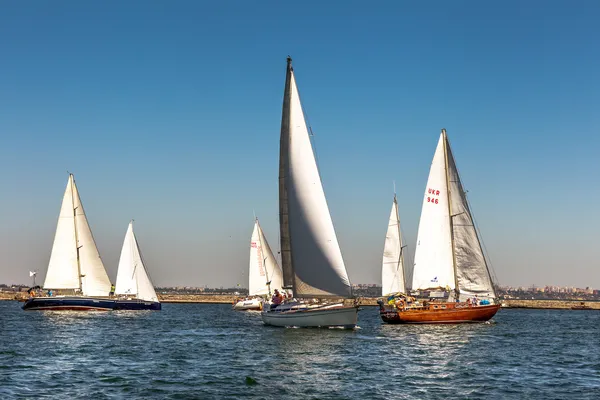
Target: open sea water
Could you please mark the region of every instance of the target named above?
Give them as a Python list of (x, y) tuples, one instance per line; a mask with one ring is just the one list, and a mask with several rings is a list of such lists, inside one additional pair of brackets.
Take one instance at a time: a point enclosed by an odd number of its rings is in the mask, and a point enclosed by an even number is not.
[(0, 399), (122, 399), (450, 399), (600, 399), (600, 311), (577, 311), (501, 309), (491, 323), (456, 325), (386, 325), (380, 322), (376, 307), (364, 307), (359, 314), (359, 328), (353, 330), (276, 328), (264, 326), (257, 312), (232, 312), (230, 305), (164, 304), (160, 312), (23, 312), (20, 303), (3, 300), (0, 304)]

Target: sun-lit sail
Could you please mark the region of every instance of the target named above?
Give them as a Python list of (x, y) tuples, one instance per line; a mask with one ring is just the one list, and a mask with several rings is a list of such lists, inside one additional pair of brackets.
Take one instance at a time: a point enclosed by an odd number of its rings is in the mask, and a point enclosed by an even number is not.
[(129, 225), (125, 237), (119, 261), (115, 291), (116, 294), (125, 295), (129, 295), (138, 299), (143, 300), (157, 302), (158, 298), (144, 265), (138, 243), (133, 230), (133, 220)]
[(260, 295), (268, 295), (275, 289), (281, 289), (283, 285), (282, 273), (257, 219), (256, 219), (250, 245), (249, 280), (249, 296)]
[(309, 136), (290, 59), (288, 65), (282, 122), (280, 149), (280, 213), (282, 264), (285, 284), (293, 286), (294, 296), (310, 297), (351, 296), (351, 288), (335, 231), (321, 182)]
[(54, 289), (80, 289), (82, 294), (88, 296), (105, 296), (109, 293), (111, 284), (99, 254), (87, 220), (83, 206), (72, 174), (70, 174), (66, 189), (64, 194), (56, 232), (49, 264), (43, 288)]
[(382, 295), (400, 292), (405, 292), (404, 273), (404, 262), (402, 240), (397, 200), (395, 195), (394, 198), (385, 240), (382, 265)]

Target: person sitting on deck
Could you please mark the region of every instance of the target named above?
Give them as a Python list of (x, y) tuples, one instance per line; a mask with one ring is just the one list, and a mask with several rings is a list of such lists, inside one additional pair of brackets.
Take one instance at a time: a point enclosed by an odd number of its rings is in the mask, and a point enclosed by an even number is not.
[(272, 302), (273, 308), (274, 308), (281, 304), (283, 297), (277, 289), (275, 289), (274, 293), (271, 300), (272, 300)]

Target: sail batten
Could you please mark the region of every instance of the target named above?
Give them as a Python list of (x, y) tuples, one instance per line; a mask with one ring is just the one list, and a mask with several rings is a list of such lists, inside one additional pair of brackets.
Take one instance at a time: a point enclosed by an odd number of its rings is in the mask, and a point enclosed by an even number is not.
[(350, 297), (351, 288), (318, 171), (306, 124), (290, 59), (288, 59), (286, 82), (284, 97), (280, 149), (280, 217), (282, 264), (284, 275), (284, 283), (288, 286), (291, 274), (294, 295), (298, 297)]
[(267, 295), (275, 289), (281, 289), (283, 286), (283, 281), (281, 269), (280, 269), (258, 221), (256, 219), (251, 239), (250, 250), (249, 277), (249, 295)]
[(392, 208), (389, 219), (388, 228), (385, 240), (382, 265), (382, 295), (400, 292), (405, 292), (404, 267), (402, 245), (402, 238), (401, 234), (398, 207), (396, 196), (394, 196)]

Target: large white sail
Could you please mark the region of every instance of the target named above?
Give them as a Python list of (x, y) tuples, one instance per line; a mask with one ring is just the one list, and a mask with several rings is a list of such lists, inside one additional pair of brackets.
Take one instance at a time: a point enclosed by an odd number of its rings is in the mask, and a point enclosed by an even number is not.
[(494, 287), (479, 240), (468, 204), (446, 134), (444, 129), (441, 134), (431, 168), (420, 221), (414, 268), (413, 289), (424, 289), (438, 287), (458, 288), (462, 299), (474, 295), (491, 298), (495, 297)]
[(412, 290), (435, 288), (455, 288), (455, 280), (449, 210), (444, 137), (442, 135), (439, 140), (431, 166), (427, 186), (425, 190), (418, 232), (414, 261)]
[(466, 197), (451, 150), (450, 145), (446, 137), (446, 150), (448, 161), (448, 180), (450, 188), (453, 238), (458, 286), (462, 297), (476, 295), (480, 297), (495, 298), (496, 296), (493, 284), (473, 221)]
[(82, 293), (87, 296), (105, 296), (109, 294), (111, 286), (110, 281), (101, 259), (90, 228), (84, 210), (75, 182), (73, 181), (73, 194), (75, 213), (76, 233), (78, 241), (80, 269), (82, 278), (81, 279)]
[(280, 212), (282, 263), (284, 275), (293, 273), (293, 290), (295, 296), (306, 297), (351, 296), (351, 288), (337, 238), (324, 193), (305, 121), (290, 58), (288, 63), (282, 120), (280, 162)]
[(250, 250), (249, 275), (249, 295), (267, 295), (275, 289), (281, 289), (283, 286), (283, 281), (281, 269), (280, 269), (258, 221), (256, 219), (251, 239)]
[(74, 183), (73, 176), (69, 175), (67, 186), (65, 190), (62, 203), (49, 263), (44, 284), (44, 289), (79, 289), (80, 285), (79, 270), (77, 256), (75, 229), (75, 222), (73, 196), (73, 187)]
[(119, 261), (115, 291), (116, 294), (129, 295), (142, 300), (158, 302), (158, 299), (155, 290), (148, 275), (142, 259), (141, 253), (133, 229), (133, 220), (129, 225), (126, 233)]
[(403, 250), (398, 208), (396, 196), (394, 198), (385, 240), (382, 265), (382, 295), (400, 292), (405, 293)]

